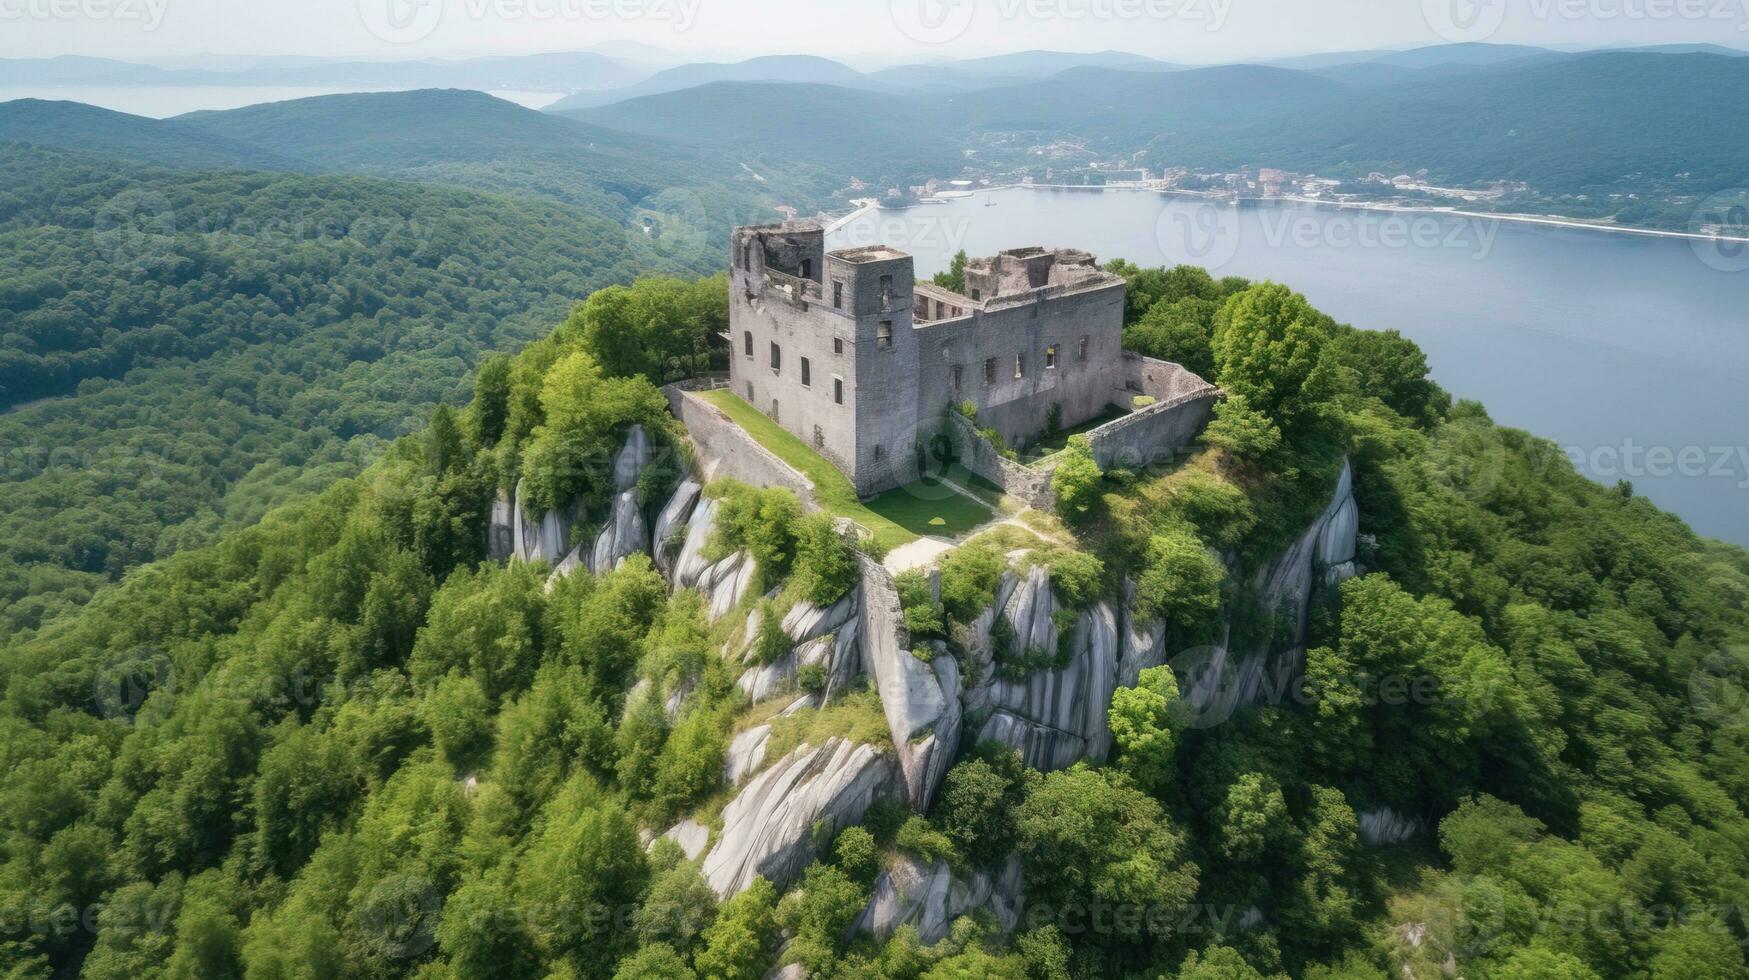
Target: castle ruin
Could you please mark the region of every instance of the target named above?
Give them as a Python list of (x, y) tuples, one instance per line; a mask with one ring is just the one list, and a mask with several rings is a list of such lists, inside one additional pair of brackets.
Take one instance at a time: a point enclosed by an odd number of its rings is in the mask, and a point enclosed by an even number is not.
[(911, 255), (885, 245), (826, 251), (824, 230), (817, 222), (805, 221), (737, 228), (733, 236), (730, 326), (732, 390), (845, 471), (860, 494), (868, 495), (903, 484), (916, 475), (916, 447), (937, 430), (946, 411), (965, 402), (976, 406), (979, 425), (995, 428), (1010, 445), (1025, 446), (1044, 434), (1054, 412), (1064, 429), (1080, 425), (1144, 392), (1137, 358), (1121, 351), (1125, 279), (1099, 269), (1089, 252), (1024, 247), (967, 263), (964, 295), (916, 279)]

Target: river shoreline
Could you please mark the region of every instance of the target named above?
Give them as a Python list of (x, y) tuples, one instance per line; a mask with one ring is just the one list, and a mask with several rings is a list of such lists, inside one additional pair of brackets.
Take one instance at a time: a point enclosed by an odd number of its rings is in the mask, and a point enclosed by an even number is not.
[[(1712, 235), (1591, 222), (1554, 215), (1485, 212), (1438, 206), (1417, 207), (1371, 202), (1333, 201), (1296, 196), (1231, 198), (1217, 193), (1140, 187), (1116, 187), (1089, 185), (1009, 184), (979, 188), (969, 194), (974, 197), (988, 192), (1021, 189), (1065, 190), (1111, 192), (1141, 192), (1170, 197), (1241, 203), (1281, 203), (1416, 215), (1448, 216), (1651, 237), (1749, 245), (1749, 237)], [(881, 204), (867, 205), (831, 223), (827, 231), (835, 230), (869, 211), (902, 211), (948, 202), (926, 200), (894, 207)]]

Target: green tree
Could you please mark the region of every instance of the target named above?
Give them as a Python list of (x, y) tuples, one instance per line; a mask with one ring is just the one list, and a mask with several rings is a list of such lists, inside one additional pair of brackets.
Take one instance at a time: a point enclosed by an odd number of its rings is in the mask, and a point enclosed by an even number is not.
[(826, 607), (836, 602), (849, 592), (861, 578), (853, 543), (837, 530), (829, 516), (817, 512), (803, 517), (795, 525), (795, 555), (791, 582), (806, 600), (817, 606)]
[(1142, 671), (1135, 687), (1120, 687), (1114, 691), (1108, 717), (1114, 745), (1118, 749), (1116, 762), (1145, 792), (1158, 793), (1169, 785), (1174, 775), (1177, 738), (1171, 715), (1179, 699), (1179, 691), (1171, 667), (1161, 666)]
[(962, 295), (966, 294), (965, 268), (969, 260), (966, 251), (962, 249), (954, 255), (947, 271), (936, 273), (932, 280), (935, 285), (951, 290)]
[(1207, 625), (1220, 609), (1221, 589), (1227, 570), (1190, 527), (1182, 523), (1174, 523), (1152, 537), (1148, 544), (1147, 564), (1138, 579), (1136, 599), (1139, 610), (1146, 616), (1165, 620), (1174, 627), (1191, 634)]
[(1264, 282), (1228, 298), (1216, 316), (1212, 340), (1217, 383), (1232, 396), (1245, 399), (1243, 404), (1280, 428), (1285, 435), (1312, 431), (1330, 424), (1330, 401), (1339, 389), (1338, 364), (1329, 340), (1334, 324), (1311, 307), (1302, 296), (1278, 284)]
[(479, 765), (490, 754), (494, 725), (490, 703), (478, 681), (457, 671), (453, 671), (441, 678), (423, 704), (421, 714), (432, 735), (433, 744), (443, 759), (458, 771), (465, 772)]
[(1158, 803), (1111, 770), (1096, 770), (1079, 766), (1047, 775), (1029, 793), (1020, 810), (1017, 825), (1018, 849), (1024, 863), (1029, 898), (1057, 908), (1081, 908), (1094, 901), (1128, 904), (1153, 914), (1113, 922), (1118, 936), (1140, 940), (1146, 930), (1162, 936), (1196, 892), (1198, 867), (1187, 859), (1184, 836), (1173, 827)]
[(760, 980), (769, 965), (769, 957), (779, 934), (775, 912), (777, 902), (776, 891), (766, 879), (757, 876), (748, 887), (724, 902), (715, 921), (703, 933), (704, 947), (695, 956), (695, 966), (700, 976), (717, 980)]
[(1075, 521), (1085, 517), (1097, 501), (1103, 475), (1100, 467), (1093, 454), (1090, 442), (1084, 434), (1070, 437), (1052, 478), (1051, 488), (1056, 498), (1057, 512), (1068, 520)]

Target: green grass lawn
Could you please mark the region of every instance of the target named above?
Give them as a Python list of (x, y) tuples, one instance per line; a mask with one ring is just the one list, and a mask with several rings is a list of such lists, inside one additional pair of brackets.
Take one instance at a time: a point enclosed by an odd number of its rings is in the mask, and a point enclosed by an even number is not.
[(873, 534), (878, 545), (888, 550), (926, 535), (955, 537), (989, 521), (993, 515), (989, 507), (928, 479), (896, 489), (863, 503), (847, 477), (824, 457), (727, 388), (697, 393), (721, 410), (765, 447), (813, 482), (818, 503), (828, 512), (855, 521)]

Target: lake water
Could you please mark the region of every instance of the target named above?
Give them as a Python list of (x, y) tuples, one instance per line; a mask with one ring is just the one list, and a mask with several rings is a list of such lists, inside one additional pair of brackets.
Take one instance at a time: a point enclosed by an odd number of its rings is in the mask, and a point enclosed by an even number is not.
[(864, 212), (832, 231), (833, 248), (884, 241), (915, 254), (919, 277), (944, 269), (958, 248), (975, 256), (1023, 245), (1071, 246), (1145, 265), (1204, 264), (1215, 273), (1286, 283), (1338, 320), (1365, 328), (1396, 328), (1426, 350), (1434, 377), (1455, 396), (1480, 400), (1497, 421), (1551, 439), (1566, 449), (1581, 471), (1607, 484), (1623, 479), (1704, 534), (1749, 545), (1749, 254), (1725, 245), (1435, 214), (1370, 211), (1276, 202), (1229, 205), (1144, 191), (1013, 188), (905, 210)]
[[(223, 110), (263, 103), (361, 91), (403, 91), (407, 89), (367, 89), (336, 87), (238, 86), (0, 86), (0, 102), (29, 98), (60, 101), (74, 101), (141, 116), (164, 118), (202, 110)], [(516, 91), (493, 91), (487, 94), (539, 110), (563, 97), (562, 93)]]

